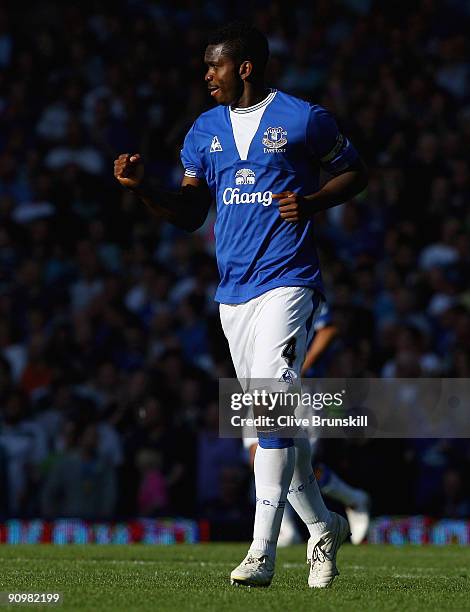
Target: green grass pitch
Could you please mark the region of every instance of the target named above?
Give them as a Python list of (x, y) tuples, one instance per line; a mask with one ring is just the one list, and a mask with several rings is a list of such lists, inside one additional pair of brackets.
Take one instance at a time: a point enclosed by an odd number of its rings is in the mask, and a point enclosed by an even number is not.
[[(249, 589), (231, 586), (228, 578), (231, 570), (246, 554), (246, 544), (203, 544), (197, 545), (154, 546), (133, 545), (125, 546), (74, 545), (0, 546), (0, 592), (59, 592), (63, 594), (63, 604), (57, 610), (116, 611), (146, 610), (159, 611), (272, 611), (301, 612), (309, 610), (322, 611), (411, 611), (470, 610), (470, 548), (454, 546), (439, 547), (343, 546), (337, 558), (341, 573), (330, 589), (314, 590), (307, 588), (308, 567), (304, 561), (305, 546), (296, 546), (279, 550), (276, 575), (270, 589)], [(1, 606), (2, 609), (18, 609), (20, 606)], [(43, 604), (42, 609), (51, 607)]]

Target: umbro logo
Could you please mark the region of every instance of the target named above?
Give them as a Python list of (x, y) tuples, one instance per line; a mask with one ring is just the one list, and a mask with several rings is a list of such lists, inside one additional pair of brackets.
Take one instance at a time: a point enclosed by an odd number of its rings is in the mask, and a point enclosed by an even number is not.
[(221, 144), (217, 136), (214, 136), (210, 147), (210, 153), (223, 151), (222, 145)]

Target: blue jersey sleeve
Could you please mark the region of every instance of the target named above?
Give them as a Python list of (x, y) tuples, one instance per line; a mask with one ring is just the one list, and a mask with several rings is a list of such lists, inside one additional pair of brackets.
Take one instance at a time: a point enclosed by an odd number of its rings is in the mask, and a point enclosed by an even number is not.
[(316, 319), (313, 328), (315, 332), (319, 331), (319, 330), (332, 324), (332, 319), (330, 310), (327, 302), (324, 302)]
[(310, 107), (308, 122), (306, 139), (307, 145), (312, 154), (320, 163), (323, 169), (330, 174), (336, 175), (342, 173), (358, 159), (358, 155), (355, 149), (348, 139), (340, 132), (333, 116), (327, 110), (320, 106), (316, 105)]
[(186, 135), (180, 155), (184, 170), (184, 175), (189, 177), (200, 178), (204, 178), (204, 173), (201, 161), (195, 142), (194, 124)]

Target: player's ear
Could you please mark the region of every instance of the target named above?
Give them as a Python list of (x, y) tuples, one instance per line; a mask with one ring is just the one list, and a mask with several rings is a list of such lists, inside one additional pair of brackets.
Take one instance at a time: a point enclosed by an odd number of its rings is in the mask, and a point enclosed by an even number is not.
[(246, 61), (242, 62), (239, 68), (239, 75), (242, 80), (245, 80), (252, 74), (253, 70), (253, 65), (251, 61)]

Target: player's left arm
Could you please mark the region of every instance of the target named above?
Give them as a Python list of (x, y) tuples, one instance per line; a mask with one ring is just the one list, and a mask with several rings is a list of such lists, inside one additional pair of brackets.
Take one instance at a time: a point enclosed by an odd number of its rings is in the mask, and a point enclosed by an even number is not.
[(342, 203), (352, 198), (364, 190), (368, 183), (368, 173), (365, 165), (348, 139), (340, 132), (334, 119), (330, 113), (321, 107), (316, 107), (310, 114), (307, 130), (307, 145), (311, 154), (329, 174), (334, 175), (320, 190), (315, 193), (304, 196), (290, 191), (285, 191), (278, 194), (273, 194), (273, 198), (279, 200), (279, 214), (285, 221), (293, 223), (310, 219), (317, 213)]
[(330, 180), (316, 193), (305, 196), (292, 192), (282, 192), (278, 194), (273, 194), (273, 198), (279, 200), (279, 214), (287, 222), (295, 223), (310, 219), (317, 213), (345, 202), (363, 191), (368, 183), (368, 174), (364, 163), (358, 158), (353, 164)]

